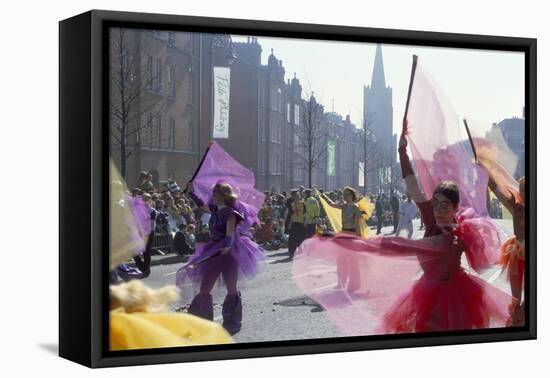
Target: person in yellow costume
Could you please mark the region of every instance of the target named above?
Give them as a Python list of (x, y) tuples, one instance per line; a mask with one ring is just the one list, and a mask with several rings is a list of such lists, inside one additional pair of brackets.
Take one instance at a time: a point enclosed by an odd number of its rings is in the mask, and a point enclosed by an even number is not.
[(149, 288), (140, 281), (134, 280), (127, 283), (110, 286), (110, 350), (150, 349), (155, 348), (188, 346), (231, 343), (232, 339), (220, 324), (189, 314), (168, 312), (166, 308), (167, 303), (179, 301), (179, 290), (174, 286), (169, 286), (156, 290)]
[(346, 232), (353, 233), (363, 238), (367, 238), (370, 234), (370, 230), (367, 225), (367, 221), (371, 216), (374, 209), (374, 204), (372, 204), (367, 196), (361, 197), (357, 191), (350, 186), (346, 186), (343, 190), (344, 203), (335, 203), (323, 193), (318, 193), (318, 197), (326, 213), (332, 228), (334, 232)]
[[(355, 234), (357, 237), (366, 238), (371, 234), (366, 222), (371, 216), (374, 206), (367, 196), (361, 197), (357, 191), (349, 186), (343, 188), (343, 195), (344, 201), (342, 204), (333, 202), (330, 198), (323, 193), (318, 193), (318, 197), (326, 213), (332, 228), (337, 233), (342, 232)], [(354, 292), (358, 290), (360, 286), (360, 275), (359, 266), (356, 259), (353, 255), (347, 255), (337, 259), (338, 288), (344, 289), (350, 292)]]
[[(222, 326), (214, 322), (188, 314), (170, 312), (167, 308), (168, 304), (179, 300), (179, 289), (174, 286), (169, 286), (156, 290), (150, 288), (137, 279), (126, 283), (110, 285), (110, 350), (146, 349), (198, 345), (232, 343), (232, 339)], [(110, 248), (109, 252), (110, 271), (116, 270), (119, 266), (144, 250), (148, 235), (145, 225), (150, 222), (148, 213), (140, 210), (139, 198), (132, 198), (114, 163), (110, 161)]]

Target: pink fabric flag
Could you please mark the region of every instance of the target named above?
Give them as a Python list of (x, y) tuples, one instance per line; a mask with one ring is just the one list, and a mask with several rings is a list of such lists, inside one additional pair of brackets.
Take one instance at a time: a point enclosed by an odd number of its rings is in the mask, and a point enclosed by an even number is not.
[(244, 222), (239, 223), (241, 228), (250, 227), (253, 223), (258, 221), (257, 215), (264, 201), (265, 195), (255, 188), (255, 180), (254, 173), (248, 169), (244, 167), (232, 157), (216, 142), (212, 142), (193, 180), (194, 184), (194, 193), (207, 204), (211, 199), (213, 186), (219, 181), (230, 184), (238, 198), (237, 206), (238, 210), (244, 212), (245, 218)]
[(475, 164), (471, 147), (463, 123), (443, 93), (424, 70), (422, 64), (417, 61), (416, 68), (413, 76), (406, 116), (407, 126), (406, 133), (408, 142), (412, 152), (412, 159), (420, 186), (427, 199), (431, 198), (433, 191), (440, 182), (447, 180), (455, 181), (460, 190), (460, 208), (472, 207), (479, 216), (487, 216), (486, 195), (488, 176), (484, 169)]

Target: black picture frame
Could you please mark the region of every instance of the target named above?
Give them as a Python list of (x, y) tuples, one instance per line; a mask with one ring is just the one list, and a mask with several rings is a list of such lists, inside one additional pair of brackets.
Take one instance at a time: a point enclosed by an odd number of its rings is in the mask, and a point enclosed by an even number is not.
[[(59, 356), (90, 367), (102, 367), (259, 357), (457, 344), (535, 339), (537, 334), (536, 301), (536, 106), (537, 83), (536, 79), (537, 39), (479, 35), (459, 34), (293, 23), (93, 10), (59, 22), (59, 118), (60, 194), (59, 257)], [(525, 295), (527, 306), (525, 327), (468, 331), (285, 341), (114, 352), (108, 351), (108, 207), (108, 188), (105, 180), (108, 170), (108, 74), (107, 28), (113, 26), (147, 28), (162, 30), (242, 34), (296, 38), (370, 42), (525, 52), (526, 192), (528, 196), (526, 249), (531, 252), (526, 257)]]

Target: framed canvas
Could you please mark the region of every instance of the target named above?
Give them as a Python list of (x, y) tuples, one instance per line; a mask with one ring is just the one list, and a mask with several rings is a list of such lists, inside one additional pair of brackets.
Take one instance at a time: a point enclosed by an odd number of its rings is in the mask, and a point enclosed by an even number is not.
[(101, 367), (533, 339), (536, 335), (536, 39), (397, 30), (93, 10), (60, 22), (60, 214), (59, 355), (90, 367)]

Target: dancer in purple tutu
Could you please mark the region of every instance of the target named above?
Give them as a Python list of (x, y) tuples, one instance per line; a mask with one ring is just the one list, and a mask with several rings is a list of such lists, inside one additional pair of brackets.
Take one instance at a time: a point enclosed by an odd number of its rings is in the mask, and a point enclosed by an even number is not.
[(182, 285), (186, 277), (192, 281), (200, 284), (200, 291), (192, 300), (188, 312), (209, 320), (213, 320), (213, 304), (211, 292), (217, 280), (222, 276), (227, 292), (222, 308), (223, 326), (231, 335), (241, 330), (242, 314), (241, 294), (236, 287), (240, 273), (250, 278), (256, 274), (258, 267), (258, 262), (265, 258), (263, 253), (259, 246), (250, 239), (250, 235), (245, 228), (238, 226), (242, 223), (246, 224), (246, 210), (242, 204), (238, 202), (230, 184), (220, 181), (213, 187), (211, 199), (207, 205), (193, 192), (193, 182), (188, 183), (187, 192), (191, 199), (203, 210), (210, 213), (209, 227), (211, 236), (211, 241), (199, 247), (186, 265), (178, 271), (178, 284)]
[(209, 224), (210, 240), (206, 243), (198, 243), (195, 252), (184, 266), (177, 272), (176, 282), (183, 292), (191, 285), (196, 293), (187, 312), (208, 319), (213, 320), (213, 304), (212, 291), (219, 277), (224, 281), (227, 291), (222, 310), (223, 325), (229, 333), (233, 334), (241, 330), (242, 314), (241, 295), (236, 284), (242, 276), (249, 279), (257, 274), (260, 262), (266, 259), (262, 249), (251, 239), (251, 228), (255, 223), (259, 223), (258, 214), (266, 196), (256, 189), (254, 174), (234, 159), (215, 142), (210, 142), (206, 152), (187, 188), (187, 194), (201, 209), (210, 214)]

